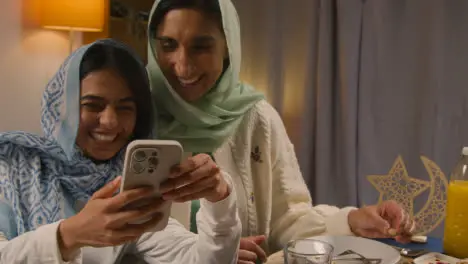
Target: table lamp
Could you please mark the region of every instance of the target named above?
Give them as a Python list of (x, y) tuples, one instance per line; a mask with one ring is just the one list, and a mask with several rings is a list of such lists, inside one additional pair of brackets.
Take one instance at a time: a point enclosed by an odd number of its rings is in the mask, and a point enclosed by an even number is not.
[(41, 26), (46, 29), (61, 30), (69, 31), (70, 35), (69, 44), (69, 53), (72, 53), (74, 38), (73, 40), (74, 31), (87, 32), (98, 32), (103, 31), (104, 26), (105, 6), (105, 0), (41, 0)]

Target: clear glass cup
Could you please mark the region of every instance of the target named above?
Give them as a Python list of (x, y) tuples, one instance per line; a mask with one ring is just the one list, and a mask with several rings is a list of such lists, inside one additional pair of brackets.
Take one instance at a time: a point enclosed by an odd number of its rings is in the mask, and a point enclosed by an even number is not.
[(284, 264), (329, 264), (332, 262), (333, 254), (333, 246), (325, 242), (317, 240), (311, 239), (299, 239), (288, 242), (288, 243), (284, 249)]

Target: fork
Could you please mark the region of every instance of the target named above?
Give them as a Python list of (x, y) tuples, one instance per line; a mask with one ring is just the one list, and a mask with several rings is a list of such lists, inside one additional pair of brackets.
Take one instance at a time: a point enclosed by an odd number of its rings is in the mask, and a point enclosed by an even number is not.
[[(355, 260), (360, 260), (365, 264), (380, 264), (382, 260), (381, 259), (367, 258), (360, 254), (352, 250), (346, 250), (344, 251), (333, 258), (334, 261), (338, 261)], [(360, 258), (349, 258), (337, 259), (336, 257), (344, 256), (349, 255), (353, 255), (353, 254), (358, 256)]]

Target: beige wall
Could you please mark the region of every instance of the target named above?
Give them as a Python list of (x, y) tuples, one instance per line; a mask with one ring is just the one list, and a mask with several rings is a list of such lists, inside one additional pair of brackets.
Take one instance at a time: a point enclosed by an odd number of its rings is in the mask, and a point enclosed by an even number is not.
[[(28, 0), (3, 0), (0, 12), (0, 131), (17, 130), (23, 130), (31, 132), (41, 133), (40, 122), (40, 103), (42, 91), (44, 87), (66, 57), (68, 53), (68, 34), (64, 33), (39, 29), (37, 25), (33, 25), (25, 14), (30, 14), (33, 7)], [(81, 41), (78, 35), (75, 44), (79, 44)]]

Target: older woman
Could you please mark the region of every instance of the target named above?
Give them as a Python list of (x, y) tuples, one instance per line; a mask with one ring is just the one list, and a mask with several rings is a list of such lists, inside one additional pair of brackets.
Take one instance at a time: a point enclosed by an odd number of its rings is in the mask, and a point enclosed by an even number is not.
[[(166, 186), (168, 198), (186, 193), (177, 186), (191, 183), (190, 173), (203, 163), (221, 167), (221, 173), (232, 177), (238, 197), (243, 237), (240, 246), (239, 263), (248, 263), (280, 249), (291, 239), (326, 234), (353, 234), (368, 237), (388, 237), (397, 234), (397, 240), (408, 241), (413, 223), (399, 205), (391, 201), (375, 206), (360, 208), (339, 208), (325, 205), (313, 206), (309, 192), (303, 180), (294, 151), (280, 116), (259, 92), (239, 80), (241, 61), (241, 45), (239, 20), (235, 9), (230, 0), (156, 0), (150, 16), (149, 33), (148, 71), (158, 112), (158, 138), (179, 140), (185, 149), (193, 154), (189, 161), (194, 167), (179, 172), (179, 176)], [(211, 176), (207, 173), (196, 177), (201, 178)]]

